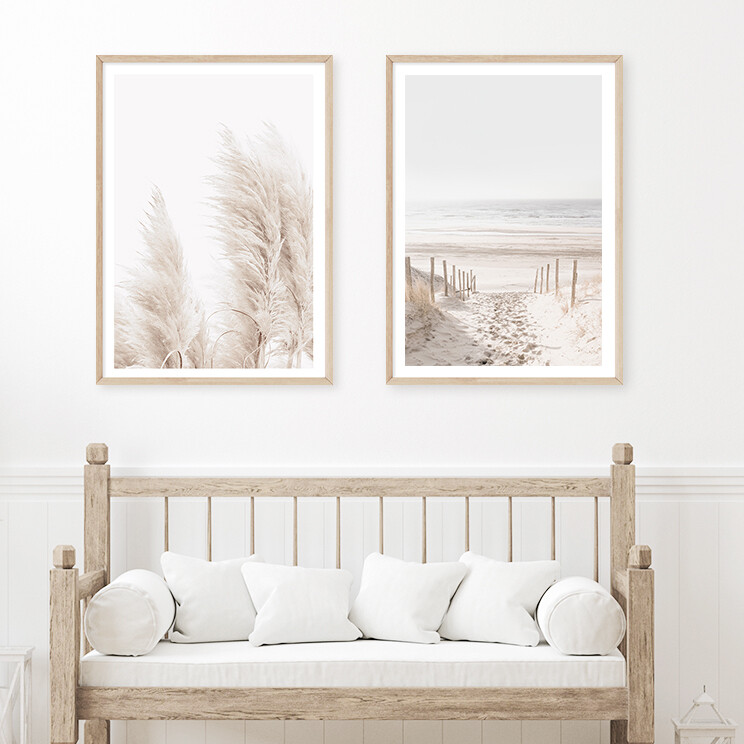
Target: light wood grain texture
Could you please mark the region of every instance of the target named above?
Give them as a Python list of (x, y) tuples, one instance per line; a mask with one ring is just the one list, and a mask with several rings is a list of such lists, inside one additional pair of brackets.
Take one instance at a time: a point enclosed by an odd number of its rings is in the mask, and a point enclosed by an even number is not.
[(253, 496), (251, 496), (250, 501), (250, 533), (249, 537), (250, 543), (250, 554), (255, 554), (255, 500)]
[(70, 545), (57, 545), (53, 550), (53, 563), (56, 568), (61, 568), (68, 569), (73, 568), (76, 562), (76, 552), (74, 546)]
[(378, 549), (380, 554), (384, 554), (384, 500), (383, 496), (379, 496), (378, 523), (379, 521), (379, 542)]
[(631, 559), (636, 558), (643, 563), (647, 563), (646, 567), (632, 567), (628, 569), (627, 655), (629, 699), (628, 728), (628, 743), (633, 744), (653, 744), (654, 740), (654, 571), (649, 568), (651, 561), (651, 552), (649, 546), (636, 546), (631, 553)]
[(427, 496), (462, 498), (467, 496), (476, 497), (608, 497), (610, 493), (610, 479), (591, 477), (583, 478), (349, 478), (205, 478), (183, 477), (176, 478), (127, 476), (111, 478), (109, 484), (110, 498), (129, 497), (206, 497), (210, 496), (229, 497), (300, 497), (305, 498), (330, 497), (394, 497), (421, 498), (424, 492)]
[(594, 556), (593, 575), (594, 581), (599, 581), (599, 499), (595, 497), (594, 502), (593, 527), (594, 527)]
[(225, 719), (248, 720), (350, 720), (374, 719), (379, 720), (509, 720), (516, 719), (547, 720), (602, 720), (628, 716), (627, 688), (468, 688), (466, 695), (461, 688), (115, 688), (80, 687), (78, 693), (78, 714), (80, 718), (109, 718), (143, 720), (220, 720)]
[(337, 569), (341, 569), (341, 499), (338, 495), (335, 500), (335, 522), (336, 538), (335, 545), (336, 551), (335, 560)]
[(84, 730), (85, 744), (109, 744), (110, 738), (110, 724), (108, 720), (93, 719), (85, 722)]
[(207, 561), (212, 561), (212, 496), (206, 498), (207, 508), (207, 519), (206, 534), (207, 556)]
[(468, 551), (470, 550), (470, 497), (466, 495), (465, 500), (465, 515), (464, 519), (465, 535), (465, 550)]
[(421, 543), (422, 553), (421, 562), (426, 564), (427, 560), (427, 500), (425, 495), (421, 499)]
[(298, 566), (298, 501), (297, 496), (294, 496), (292, 502), (292, 556), (293, 566)]
[[(623, 322), (622, 282), (623, 152), (622, 55), (387, 55), (386, 60), (386, 319), (386, 383), (398, 385), (613, 385), (622, 384)], [(614, 339), (615, 365), (614, 374), (603, 377), (516, 377), (512, 378), (439, 376), (435, 378), (427, 377), (395, 377), (394, 372), (394, 316), (402, 309), (394, 307), (393, 287), (394, 233), (393, 217), (394, 191), (394, 114), (393, 107), (394, 67), (396, 63), (420, 63), (441, 64), (445, 63), (522, 64), (556, 63), (577, 64), (612, 64), (615, 72), (615, 144), (614, 148), (615, 226), (615, 257), (614, 264), (615, 276)], [(544, 290), (545, 266), (539, 268), (541, 279), (540, 293)], [(537, 292), (537, 273), (534, 286)], [(576, 267), (574, 262), (574, 283)]]
[[(106, 463), (108, 459), (108, 447), (104, 444), (90, 444), (86, 450), (86, 458), (88, 462), (84, 467), (84, 573), (92, 573), (100, 570), (104, 570), (104, 585), (110, 581), (110, 504), (108, 492), (110, 473), (110, 466)], [(83, 638), (83, 647), (86, 654), (92, 649), (88, 640)], [(88, 599), (84, 603), (84, 610), (87, 609)]]
[(81, 600), (91, 597), (98, 591), (106, 585), (106, 572), (101, 568), (100, 570), (80, 575), (78, 581), (78, 598)]
[(61, 567), (75, 561), (74, 548), (70, 559), (70, 546), (56, 546), (55, 551), (55, 561), (59, 560), (58, 565), (50, 571), (50, 652), (49, 675), (50, 697), (50, 744), (74, 744), (78, 738), (78, 722), (76, 714), (76, 693), (80, 652), (80, 603), (78, 597), (78, 569)]
[[(332, 55), (97, 55), (96, 60), (96, 383), (103, 385), (321, 385), (333, 384), (333, 278), (332, 263), (333, 241), (333, 88)], [(104, 244), (103, 213), (103, 153), (104, 131), (103, 104), (104, 89), (103, 80), (103, 66), (108, 63), (135, 64), (141, 63), (182, 64), (226, 63), (247, 64), (324, 64), (325, 181), (324, 225), (325, 229), (325, 296), (324, 300), (325, 322), (324, 377), (188, 377), (104, 377), (103, 344), (104, 329), (103, 316), (104, 301), (103, 282)]]

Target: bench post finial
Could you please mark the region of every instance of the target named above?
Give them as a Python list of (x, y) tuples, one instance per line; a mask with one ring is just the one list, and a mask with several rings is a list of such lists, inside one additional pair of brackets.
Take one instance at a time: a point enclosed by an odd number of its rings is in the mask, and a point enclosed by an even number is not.
[(633, 459), (633, 448), (631, 444), (627, 443), (618, 443), (613, 446), (612, 455), (613, 463), (619, 465), (628, 465), (632, 463)]
[(102, 465), (106, 464), (108, 460), (108, 446), (103, 443), (90, 443), (86, 449), (86, 459), (89, 464)]

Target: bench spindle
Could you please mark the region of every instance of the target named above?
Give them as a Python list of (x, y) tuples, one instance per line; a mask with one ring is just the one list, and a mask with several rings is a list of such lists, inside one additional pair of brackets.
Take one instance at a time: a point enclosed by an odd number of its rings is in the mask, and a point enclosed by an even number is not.
[(250, 500), (250, 551), (249, 551), (251, 555), (255, 554), (255, 497), (251, 495)]
[(384, 555), (384, 515), (383, 496), (379, 496), (379, 553)]
[(341, 569), (341, 500), (340, 496), (336, 496), (336, 568)]
[(207, 557), (207, 561), (212, 561), (212, 498), (210, 495), (207, 499), (207, 520), (206, 535)]
[(599, 501), (596, 496), (594, 499), (594, 572), (594, 580), (598, 582), (599, 580)]
[(298, 497), (293, 495), (293, 566), (298, 566)]
[(426, 504), (426, 496), (422, 496), (422, 563), (427, 563), (427, 527)]
[(169, 549), (169, 498), (166, 496), (164, 499), (164, 550), (166, 553)]
[(465, 500), (465, 550), (468, 551), (470, 550), (470, 497), (466, 495)]

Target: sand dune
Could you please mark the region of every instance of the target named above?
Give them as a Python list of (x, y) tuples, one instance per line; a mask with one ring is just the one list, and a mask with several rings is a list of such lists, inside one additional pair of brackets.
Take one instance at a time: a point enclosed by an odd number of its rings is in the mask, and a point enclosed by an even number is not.
[(599, 282), (588, 282), (577, 287), (577, 305), (571, 309), (569, 299), (562, 294), (536, 294), (530, 291), (478, 292), (465, 300), (444, 297), (443, 293), (436, 293), (436, 304), (406, 303), (406, 364), (412, 366), (538, 366), (597, 365), (601, 363), (601, 295)]

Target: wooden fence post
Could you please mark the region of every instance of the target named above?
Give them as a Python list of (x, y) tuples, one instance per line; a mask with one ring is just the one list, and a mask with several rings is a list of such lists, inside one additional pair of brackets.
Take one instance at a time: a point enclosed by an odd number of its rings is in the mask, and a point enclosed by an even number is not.
[(556, 258), (555, 263), (555, 276), (554, 280), (555, 288), (555, 295), (558, 296), (559, 284), (559, 259)]
[(463, 284), (462, 283), (462, 270), (458, 268), (458, 297), (463, 300), (462, 288)]
[(546, 269), (546, 288), (545, 286), (546, 293), (549, 293), (550, 268), (550, 264), (548, 261)]
[(453, 263), (452, 270), (452, 284), (453, 296), (455, 297), (457, 296), (456, 287), (456, 267)]
[(431, 256), (430, 261), (430, 294), (431, 302), (434, 303), (435, 301), (435, 258)]
[(534, 293), (537, 293), (537, 288), (539, 273), (539, 269), (536, 269), (535, 279), (534, 284)]
[(443, 260), (443, 267), (444, 289), (444, 293), (445, 297), (448, 297), (448, 284), (447, 269), (447, 265), (446, 260)]
[(412, 289), (412, 277), (411, 262), (410, 257), (405, 257), (405, 268), (406, 286), (407, 294), (409, 297)]
[(543, 294), (544, 278), (544, 266), (540, 266), (540, 294)]
[(573, 308), (575, 304), (576, 295), (577, 275), (577, 266), (578, 262), (576, 258), (573, 261), (572, 285), (571, 294), (571, 307)]

